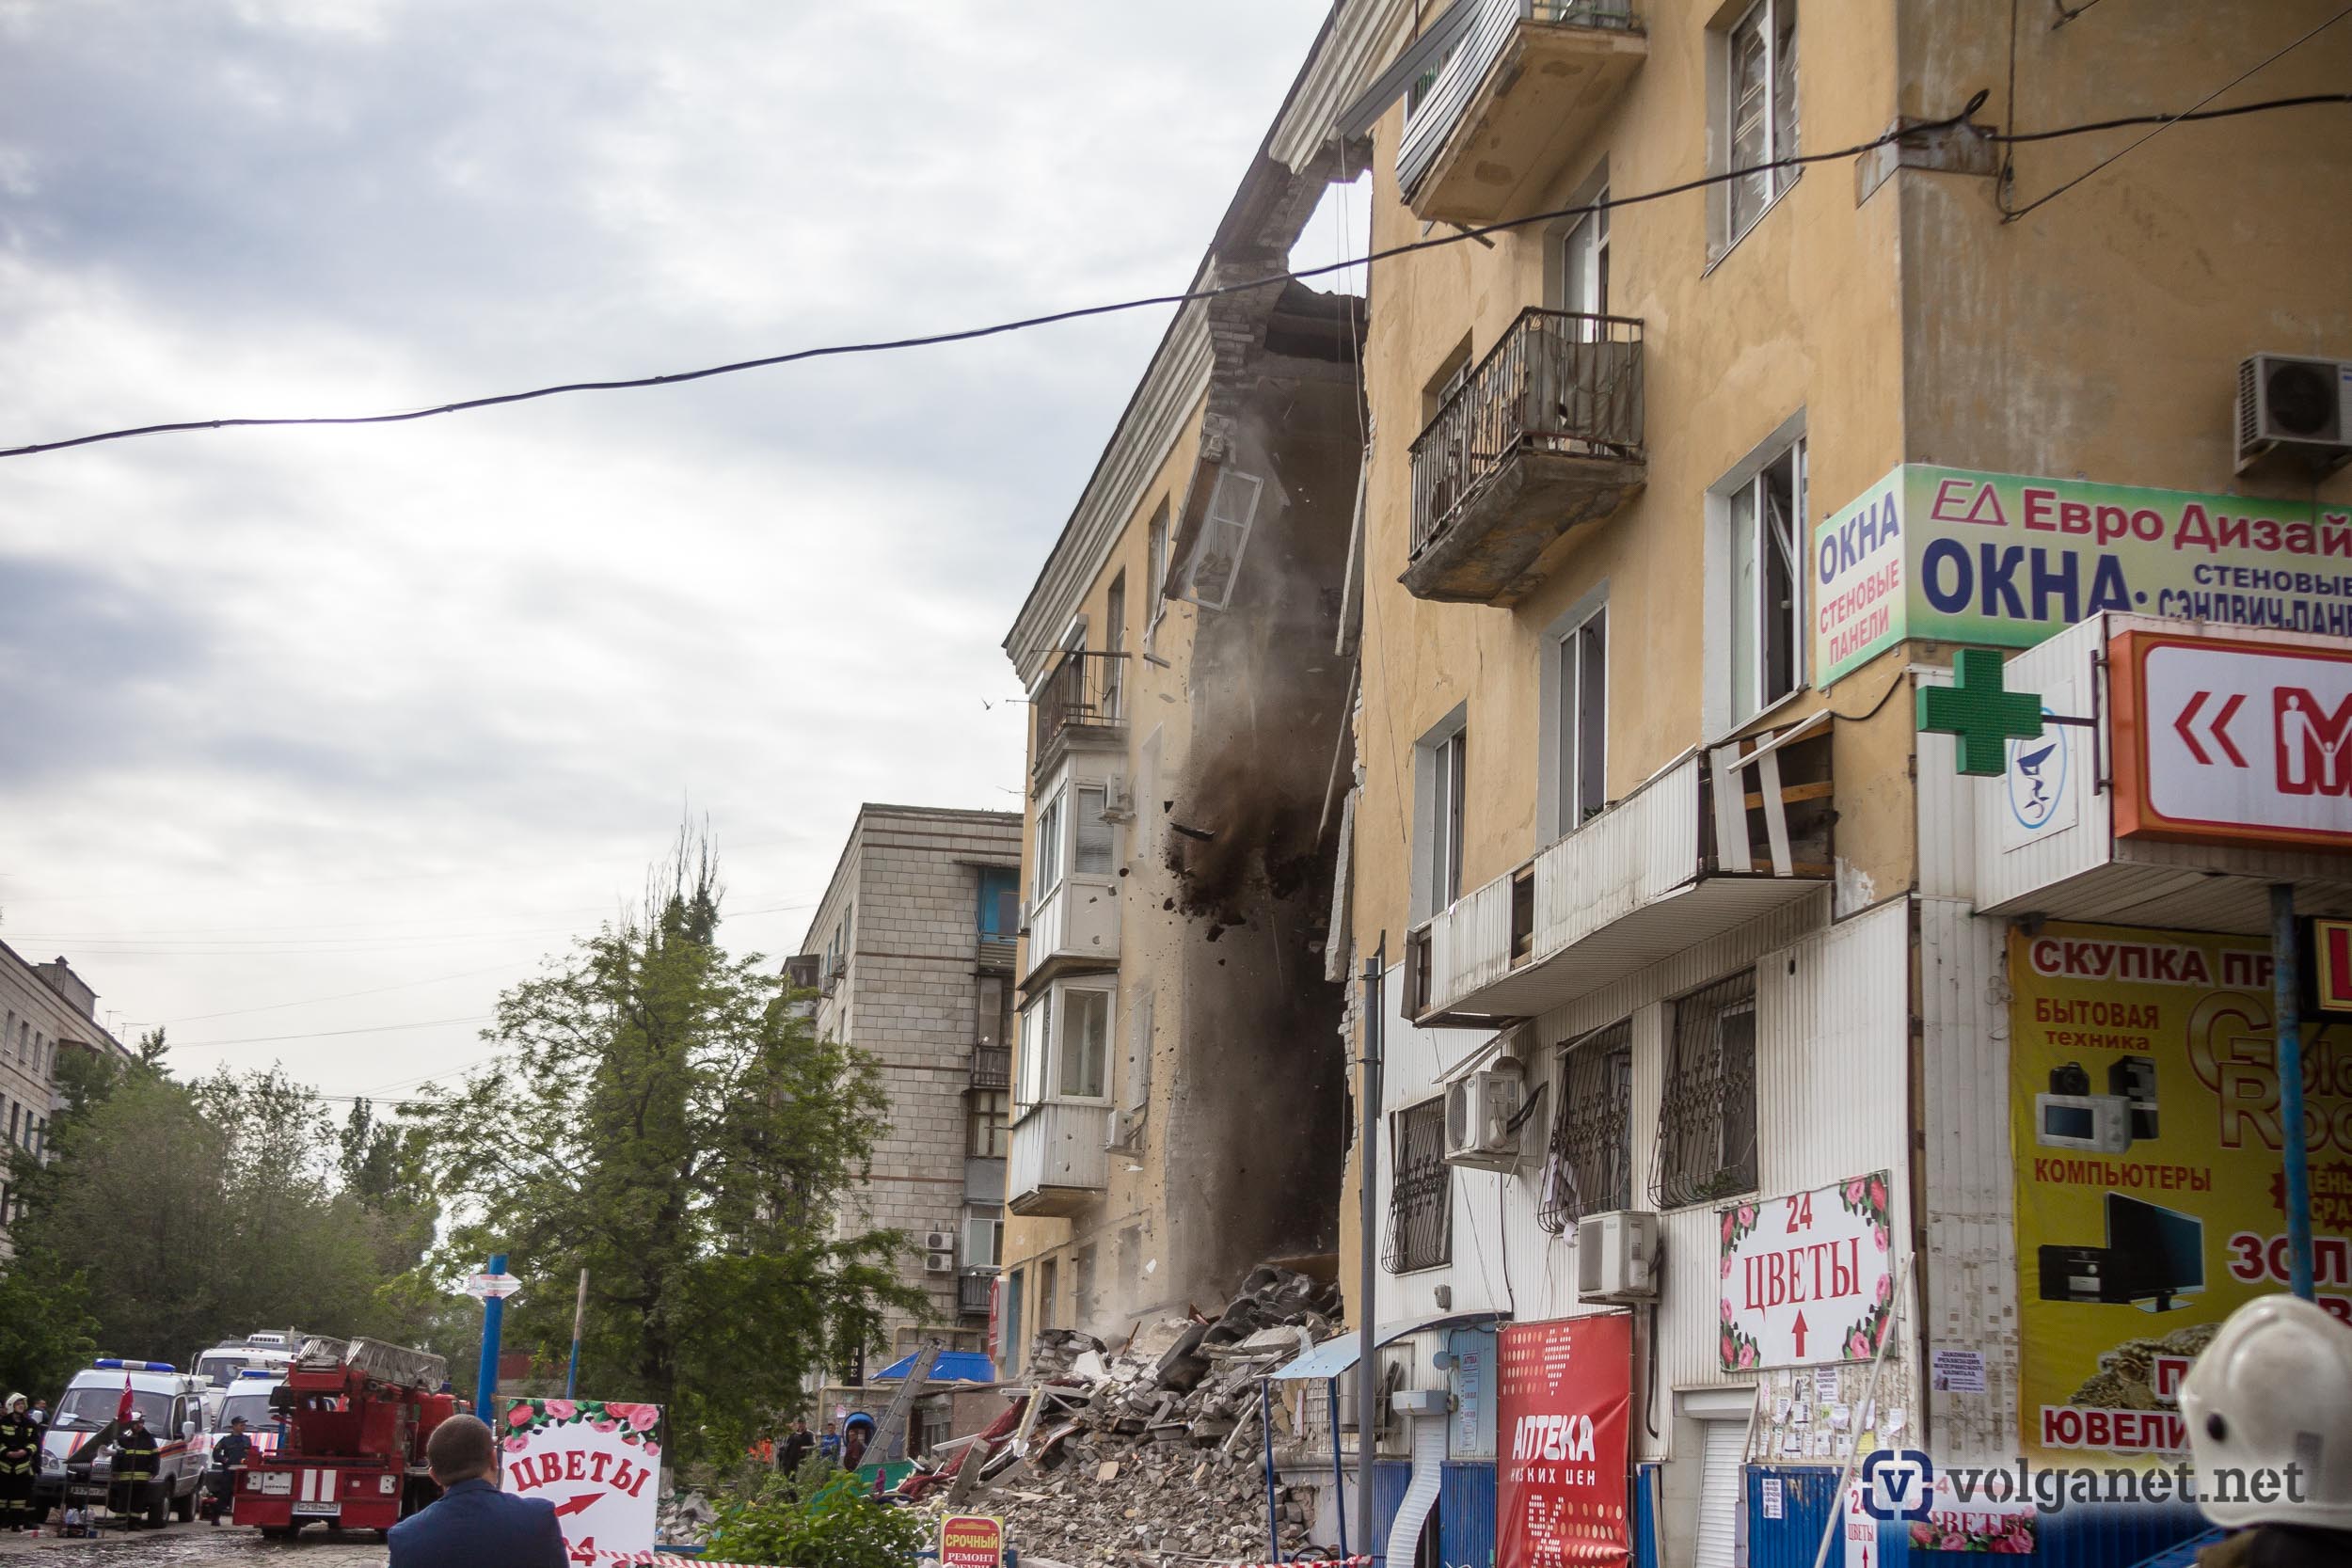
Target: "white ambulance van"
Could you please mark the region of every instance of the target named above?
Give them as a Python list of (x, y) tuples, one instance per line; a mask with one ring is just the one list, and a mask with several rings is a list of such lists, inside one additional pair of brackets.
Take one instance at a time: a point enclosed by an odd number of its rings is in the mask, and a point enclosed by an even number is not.
[(51, 1406), (50, 1425), (44, 1434), (34, 1495), (37, 1511), (58, 1504), (70, 1479), (104, 1483), (112, 1471), (112, 1440), (94, 1447), (91, 1442), (114, 1426), (126, 1386), (159, 1447), (156, 1475), (127, 1506), (155, 1527), (165, 1524), (167, 1513), (191, 1520), (206, 1458), (191, 1442), (202, 1430), (204, 1379), (180, 1373), (167, 1363), (103, 1357), (72, 1376), (65, 1391)]

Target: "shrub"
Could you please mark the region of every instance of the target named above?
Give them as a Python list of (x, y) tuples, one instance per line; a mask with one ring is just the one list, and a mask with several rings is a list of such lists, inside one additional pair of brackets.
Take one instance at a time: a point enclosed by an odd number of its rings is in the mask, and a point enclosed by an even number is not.
[(795, 1477), (769, 1476), (755, 1491), (737, 1495), (721, 1505), (705, 1550), (712, 1559), (796, 1568), (907, 1568), (928, 1539), (923, 1522), (909, 1510), (876, 1500), (854, 1474), (841, 1472), (820, 1458), (812, 1458)]

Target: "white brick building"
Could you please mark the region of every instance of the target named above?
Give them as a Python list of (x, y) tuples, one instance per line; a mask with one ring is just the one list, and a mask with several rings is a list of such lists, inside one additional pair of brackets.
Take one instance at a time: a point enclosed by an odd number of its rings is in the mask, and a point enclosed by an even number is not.
[[(0, 942), (0, 1121), (11, 1156), (21, 1160), (46, 1160), (50, 1122), (61, 1103), (56, 1091), (57, 1059), (62, 1051), (76, 1049), (108, 1053), (127, 1060), (127, 1053), (95, 1019), (95, 993), (60, 957), (48, 963), (34, 964)], [(0, 1256), (9, 1251), (6, 1233), (17, 1215), (18, 1199), (12, 1177), (0, 1175)]]

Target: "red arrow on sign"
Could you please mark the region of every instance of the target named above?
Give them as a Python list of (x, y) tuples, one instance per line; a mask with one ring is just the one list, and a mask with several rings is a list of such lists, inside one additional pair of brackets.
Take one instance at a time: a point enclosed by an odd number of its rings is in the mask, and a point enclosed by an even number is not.
[(1801, 1358), (1804, 1355), (1805, 1338), (1808, 1328), (1801, 1310), (1796, 1314), (1792, 1326), (1796, 1355)]
[[(2235, 768), (2246, 768), (2249, 765), (2228, 735), (2227, 727), (2246, 701), (2245, 693), (2232, 693), (2207, 726), (2208, 736)], [(2201, 689), (2195, 692), (2175, 721), (2173, 727), (2187, 748), (2194, 761), (2200, 765), (2210, 766), (2214, 760), (2200, 743), (2193, 727), (2194, 721), (2212, 692)]]

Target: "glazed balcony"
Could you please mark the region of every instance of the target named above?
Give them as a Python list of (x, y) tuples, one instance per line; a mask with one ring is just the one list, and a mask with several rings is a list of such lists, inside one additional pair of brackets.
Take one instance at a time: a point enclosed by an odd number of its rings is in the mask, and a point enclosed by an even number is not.
[(1646, 56), (1646, 40), (1629, 0), (1486, 0), (1463, 42), (1427, 82), (1407, 117), (1397, 156), (1399, 182), (1417, 218), (1470, 226), (1521, 217), (1538, 210), (1547, 190), (1579, 159)]
[(1406, 1011), (1420, 1025), (1495, 1026), (1562, 1006), (1647, 966), (1828, 887), (1834, 875), (1827, 713), (1780, 731), (1691, 753), (1506, 875), (1469, 894), (1406, 935)]
[(1608, 518), (1645, 481), (1643, 325), (1638, 319), (1531, 309), (1524, 311), (1416, 440), (1411, 451), (1411, 554), (1400, 580), (1417, 598), (1510, 606), (1536, 587), (1550, 565), (1552, 548), (1580, 528)]
[(1112, 1109), (1104, 1104), (1048, 1101), (1022, 1109), (1010, 1130), (1007, 1209), (1018, 1215), (1069, 1217), (1095, 1201), (1106, 1187)]

